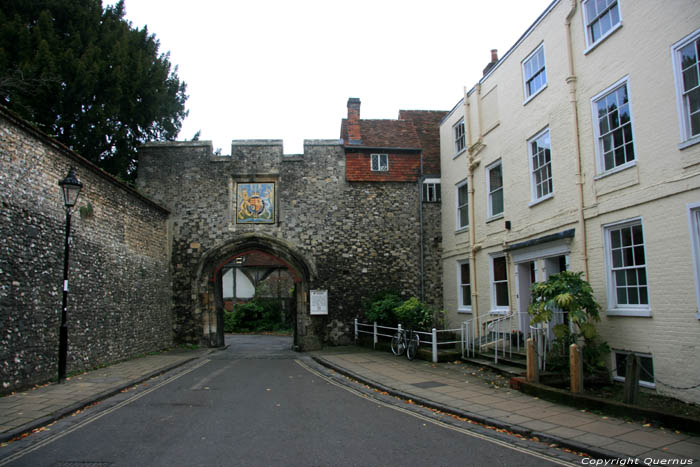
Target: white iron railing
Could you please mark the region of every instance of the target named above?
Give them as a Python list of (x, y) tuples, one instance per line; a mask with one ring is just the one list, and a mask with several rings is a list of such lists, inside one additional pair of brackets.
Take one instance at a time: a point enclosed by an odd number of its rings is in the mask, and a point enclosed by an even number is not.
[[(413, 331), (420, 336), (420, 346), (430, 346), (432, 355), (432, 361), (437, 363), (439, 346), (451, 346), (454, 348), (458, 343), (463, 350), (465, 346), (463, 328), (437, 330), (434, 327), (430, 332), (422, 331)], [(362, 323), (355, 319), (354, 322), (354, 329), (355, 341), (357, 342), (360, 334), (367, 334), (373, 336), (373, 346), (376, 347), (380, 337), (392, 338), (396, 333), (403, 328), (400, 324), (396, 327), (381, 326), (376, 323)], [(453, 333), (457, 336), (455, 340), (439, 340), (440, 333)]]
[(463, 350), (463, 357), (474, 357), (477, 353), (484, 354), (493, 354), (494, 363), (498, 363), (499, 353), (503, 359), (508, 354), (511, 358), (514, 347), (518, 353), (523, 342), (522, 333), (518, 331), (517, 315), (512, 313), (507, 315), (491, 314), (465, 321), (462, 325), (462, 331), (465, 343)]
[(553, 319), (547, 322), (529, 326), (529, 332), (534, 341), (538, 359), (538, 366), (540, 371), (546, 371), (546, 361), (547, 353), (551, 351), (552, 343), (555, 339), (555, 335), (553, 330), (554, 326), (561, 324), (565, 324), (566, 320), (566, 312), (557, 311), (553, 313)]
[[(439, 330), (433, 328), (430, 332), (420, 331), (413, 331), (419, 335), (421, 346), (430, 346), (432, 355), (432, 361), (437, 363), (439, 346), (457, 346), (461, 351), (461, 355), (466, 358), (473, 357), (479, 354), (493, 354), (494, 363), (498, 363), (499, 355), (504, 359), (508, 354), (511, 358), (514, 350), (519, 353), (529, 335), (535, 341), (538, 357), (538, 363), (540, 370), (545, 371), (547, 353), (551, 351), (551, 347), (554, 337), (553, 326), (565, 323), (565, 312), (555, 312), (553, 320), (546, 323), (540, 323), (534, 326), (528, 324), (522, 332), (519, 328), (525, 323), (529, 323), (529, 315), (525, 313), (512, 313), (504, 315), (489, 314), (478, 319), (474, 318), (463, 322), (459, 328)], [(374, 348), (381, 337), (391, 339), (402, 327), (399, 323), (398, 327), (381, 326), (376, 323), (362, 323), (354, 319), (354, 335), (356, 343), (360, 334), (372, 335)], [(440, 333), (452, 333), (456, 335), (455, 339), (442, 341), (438, 338)]]

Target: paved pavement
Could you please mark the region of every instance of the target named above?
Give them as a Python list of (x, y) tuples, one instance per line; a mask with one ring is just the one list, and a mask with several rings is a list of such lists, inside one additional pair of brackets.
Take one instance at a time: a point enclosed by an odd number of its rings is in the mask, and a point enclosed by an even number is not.
[(604, 416), (549, 402), (519, 392), (510, 388), (508, 379), (464, 363), (433, 363), (397, 357), (392, 354), (354, 346), (329, 349), (311, 354), (318, 362), (360, 381), (417, 403), (440, 409), (487, 425), (509, 430), (527, 437), (536, 437), (541, 440), (606, 458), (639, 458), (641, 463), (646, 459), (693, 459), (696, 463), (700, 458), (700, 437), (676, 431), (671, 427), (659, 428), (617, 418)]
[(210, 349), (180, 350), (142, 357), (68, 378), (64, 384), (50, 384), (19, 392), (0, 398), (0, 442), (5, 442), (31, 430), (44, 426), (58, 419), (68, 415), (93, 403), (111, 396), (126, 388), (139, 383), (209, 353)]
[[(392, 354), (354, 346), (327, 349), (309, 354), (317, 361), (355, 379), (404, 398), (494, 427), (506, 429), (527, 437), (536, 437), (543, 441), (608, 458), (673, 459), (700, 461), (700, 437), (678, 432), (669, 427), (664, 428), (645, 426), (640, 423), (595, 414), (548, 402), (510, 389), (507, 379), (478, 368), (461, 363), (446, 363), (436, 364), (417, 360), (412, 362)], [(210, 353), (208, 349), (147, 356), (73, 377), (62, 385), (52, 384), (0, 398), (0, 443), (53, 421), (147, 379)]]

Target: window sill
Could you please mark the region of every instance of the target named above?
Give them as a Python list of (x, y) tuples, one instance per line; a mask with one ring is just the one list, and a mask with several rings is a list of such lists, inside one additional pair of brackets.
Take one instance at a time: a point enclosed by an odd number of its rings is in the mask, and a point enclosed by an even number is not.
[(683, 150), (687, 148), (691, 147), (699, 143), (700, 143), (700, 135), (696, 135), (680, 143), (679, 142), (678, 148), (679, 150)]
[(469, 227), (467, 226), (465, 227), (461, 227), (463, 228), (456, 229), (455, 234), (461, 234), (469, 231)]
[(466, 147), (452, 156), (453, 161), (455, 159), (462, 155), (462, 154), (466, 152)]
[(497, 215), (487, 218), (485, 222), (487, 223), (487, 224), (497, 220), (502, 219), (504, 218), (504, 214), (502, 213), (497, 214)]
[[(615, 32), (622, 27), (623, 23), (621, 20), (620, 22), (594, 43), (586, 48), (583, 53), (586, 55), (597, 47), (602, 43)], [(586, 37), (588, 37), (588, 30), (585, 30)]]
[(470, 308), (458, 308), (457, 313), (460, 314), (472, 314), (472, 309)]
[(510, 310), (509, 308), (498, 308), (500, 309), (495, 309), (489, 310), (489, 315), (503, 315), (507, 314)]
[(528, 205), (528, 207), (532, 207), (537, 205), (543, 202), (553, 198), (554, 194), (553, 192), (536, 200), (531, 201)]
[(533, 94), (526, 98), (523, 102), (523, 106), (527, 105), (529, 102), (546, 89), (548, 85), (545, 83), (544, 85)]
[[(656, 387), (655, 383), (651, 383), (646, 381), (639, 380), (639, 385), (646, 388), (655, 389)], [(619, 376), (613, 376), (613, 380), (620, 382), (624, 382), (626, 378)]]
[(650, 308), (617, 308), (613, 309), (607, 309), (607, 316), (619, 316), (642, 317), (651, 317), (651, 312)]
[(638, 161), (634, 160), (624, 164), (600, 173), (594, 177), (594, 180), (598, 180), (614, 174), (636, 166)]

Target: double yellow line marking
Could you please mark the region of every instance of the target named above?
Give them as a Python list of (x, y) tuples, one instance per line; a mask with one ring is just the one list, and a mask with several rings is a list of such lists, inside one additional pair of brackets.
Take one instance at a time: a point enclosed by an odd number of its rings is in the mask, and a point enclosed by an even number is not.
[(360, 391), (331, 379), (308, 366), (307, 364), (299, 360), (295, 360), (297, 364), (316, 376), (333, 385), (349, 392), (359, 397), (366, 399), (383, 406), (444, 428), (499, 445), (500, 446), (542, 459), (555, 464), (574, 467), (579, 467), (579, 464), (569, 462), (542, 454), (537, 452), (513, 445), (501, 440), (490, 437), (486, 435), (445, 423), (410, 410), (382, 401)]
[(104, 410), (89, 417), (77, 424), (55, 435), (38, 442), (30, 447), (8, 457), (0, 461), (0, 466), (4, 466), (60, 439), (98, 420), (103, 417), (116, 411), (130, 404), (172, 382), (192, 372), (210, 362), (210, 359), (204, 359), (188, 369), (161, 382), (152, 387), (141, 392), (123, 401), (108, 409)]

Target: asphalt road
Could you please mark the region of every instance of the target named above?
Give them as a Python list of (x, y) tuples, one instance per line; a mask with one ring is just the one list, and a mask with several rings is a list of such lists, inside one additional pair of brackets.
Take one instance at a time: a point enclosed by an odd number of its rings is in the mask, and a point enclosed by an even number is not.
[(370, 391), (324, 372), (309, 358), (290, 350), (290, 338), (267, 336), (231, 336), (226, 338), (231, 347), (188, 367), (180, 369), (84, 411), (79, 418), (60, 421), (49, 430), (23, 440), (13, 449), (19, 457), (7, 465), (16, 466), (84, 467), (97, 466), (481, 466), (538, 466), (553, 465), (544, 448), (538, 453), (498, 435), (495, 442), (472, 435), (467, 429), (433, 422), (429, 414), (413, 413), (387, 398), (373, 398)]

